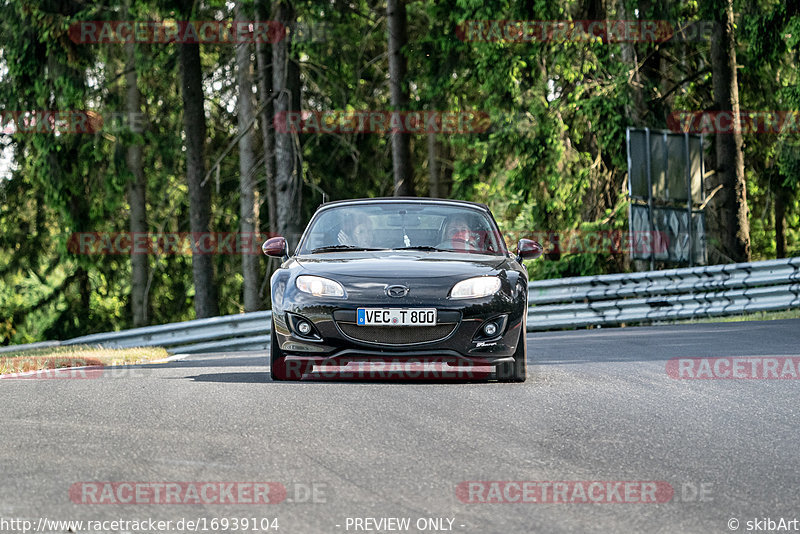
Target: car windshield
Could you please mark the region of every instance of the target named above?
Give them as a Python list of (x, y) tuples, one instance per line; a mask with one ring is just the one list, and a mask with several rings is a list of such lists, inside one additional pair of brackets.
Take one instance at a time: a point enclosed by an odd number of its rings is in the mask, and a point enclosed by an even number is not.
[(298, 254), (313, 254), (329, 252), (400, 249), (429, 251), (464, 252), (480, 254), (506, 254), (505, 246), (494, 222), (481, 210), (472, 207), (429, 203), (415, 203), (387, 202), (386, 203), (350, 204), (328, 208), (320, 212), (311, 222), (300, 244)]

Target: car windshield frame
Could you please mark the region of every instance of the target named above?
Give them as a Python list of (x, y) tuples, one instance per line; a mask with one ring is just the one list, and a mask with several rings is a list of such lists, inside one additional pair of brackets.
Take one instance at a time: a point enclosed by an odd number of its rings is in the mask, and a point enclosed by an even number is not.
[[(385, 251), (410, 251), (440, 253), (474, 254), (500, 256), (508, 255), (508, 249), (494, 218), (488, 209), (463, 203), (404, 200), (383, 200), (379, 201), (357, 201), (324, 206), (315, 213), (302, 235), (295, 251), (297, 256)], [(472, 239), (443, 241), (450, 222), (456, 220), (467, 221), (469, 230), (466, 234)], [(368, 219), (365, 224), (359, 225), (353, 221)]]

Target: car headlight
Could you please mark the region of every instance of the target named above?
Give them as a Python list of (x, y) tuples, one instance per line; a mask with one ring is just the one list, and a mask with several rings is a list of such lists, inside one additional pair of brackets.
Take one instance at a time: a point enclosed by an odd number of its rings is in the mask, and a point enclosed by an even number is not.
[(501, 282), (499, 278), (494, 276), (482, 276), (461, 281), (455, 284), (451, 290), (450, 297), (454, 299), (469, 298), (475, 298), (487, 296), (495, 293), (501, 288)]
[(344, 296), (344, 290), (341, 284), (335, 281), (323, 277), (307, 275), (302, 275), (297, 277), (295, 284), (300, 291), (316, 296), (325, 296), (340, 297)]

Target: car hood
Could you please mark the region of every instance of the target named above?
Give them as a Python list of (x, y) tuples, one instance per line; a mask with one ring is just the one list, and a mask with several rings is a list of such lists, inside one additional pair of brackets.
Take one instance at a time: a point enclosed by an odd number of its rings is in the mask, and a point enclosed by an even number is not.
[(299, 256), (294, 259), (305, 273), (323, 275), (331, 277), (355, 277), (365, 279), (387, 278), (406, 279), (442, 277), (464, 277), (485, 275), (502, 266), (507, 260), (505, 256), (442, 252), (380, 251), (382, 252), (363, 252), (329, 253)]

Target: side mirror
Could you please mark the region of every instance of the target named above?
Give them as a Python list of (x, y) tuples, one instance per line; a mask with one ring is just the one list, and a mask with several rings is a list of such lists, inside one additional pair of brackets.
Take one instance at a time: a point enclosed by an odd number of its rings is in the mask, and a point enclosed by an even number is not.
[(520, 263), (524, 260), (529, 260), (538, 258), (542, 254), (543, 250), (542, 245), (535, 241), (527, 239), (520, 239), (517, 248), (517, 259)]
[(266, 255), (272, 257), (283, 257), (287, 256), (288, 246), (285, 238), (278, 236), (269, 239), (262, 244), (262, 252)]

